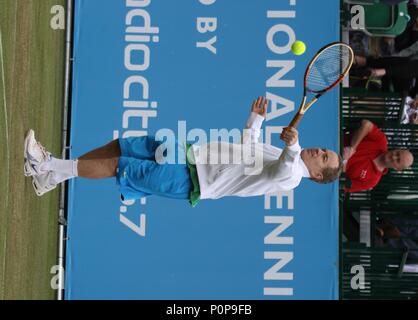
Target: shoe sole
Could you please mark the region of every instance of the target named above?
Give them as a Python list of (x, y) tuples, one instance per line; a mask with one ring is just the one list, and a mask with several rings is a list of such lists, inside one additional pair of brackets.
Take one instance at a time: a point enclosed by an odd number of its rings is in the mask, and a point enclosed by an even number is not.
[(55, 189), (56, 187), (56, 185), (48, 189), (46, 188), (45, 187), (43, 191), (39, 185), (39, 181), (38, 183), (36, 176), (33, 176), (32, 183), (32, 185), (37, 196), (41, 197), (42, 196), (46, 193), (47, 193)]
[(34, 137), (34, 131), (31, 129), (30, 129), (27, 134), (25, 138), (24, 147), (24, 175), (27, 177), (33, 176), (34, 174), (31, 168), (28, 160), (26, 154), (27, 156), (28, 145), (31, 138), (32, 137)]
[(35, 175), (35, 174), (31, 169), (31, 167), (29, 162), (26, 158), (24, 161), (24, 174), (26, 177), (30, 177)]

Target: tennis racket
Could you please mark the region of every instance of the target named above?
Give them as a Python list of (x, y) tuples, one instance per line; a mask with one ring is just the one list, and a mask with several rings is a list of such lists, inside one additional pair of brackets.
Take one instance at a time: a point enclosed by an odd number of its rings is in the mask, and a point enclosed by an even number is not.
[[(350, 46), (341, 42), (336, 42), (327, 45), (318, 51), (307, 67), (304, 77), (304, 96), (298, 112), (288, 126), (296, 128), (296, 127), (306, 112), (313, 104), (317, 102), (320, 97), (338, 85), (345, 77), (348, 73), (354, 61), (354, 53)], [(312, 94), (315, 96), (307, 103), (308, 94)]]

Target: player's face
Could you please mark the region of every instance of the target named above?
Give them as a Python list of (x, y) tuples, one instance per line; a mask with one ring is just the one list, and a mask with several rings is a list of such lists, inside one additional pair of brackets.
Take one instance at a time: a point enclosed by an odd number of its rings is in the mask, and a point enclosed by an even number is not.
[(389, 151), (385, 154), (384, 161), (387, 167), (390, 168), (400, 171), (407, 168), (411, 166), (413, 162), (413, 157), (411, 153), (407, 150), (392, 150), (390, 151)]
[(315, 175), (321, 174), (325, 168), (338, 168), (339, 164), (339, 158), (337, 154), (333, 151), (327, 149), (315, 148), (310, 148), (302, 150), (301, 156), (310, 173), (312, 178), (319, 178)]

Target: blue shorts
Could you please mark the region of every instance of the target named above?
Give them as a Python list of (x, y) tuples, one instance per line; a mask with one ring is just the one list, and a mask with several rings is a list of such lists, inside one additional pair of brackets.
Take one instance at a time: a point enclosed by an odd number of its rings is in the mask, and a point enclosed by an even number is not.
[[(151, 195), (157, 195), (170, 198), (181, 199), (189, 199), (190, 192), (193, 187), (188, 167), (184, 160), (173, 164), (160, 164), (156, 162), (156, 150), (163, 143), (160, 141), (156, 141), (153, 135), (145, 137), (135, 137), (119, 139), (119, 143), (121, 152), (121, 156), (119, 160), (116, 178), (123, 200), (130, 200), (137, 199)], [(178, 157), (185, 157), (185, 151), (183, 146), (179, 145), (176, 140), (174, 151), (169, 148), (163, 154), (165, 158), (175, 155), (176, 151), (179, 151)]]

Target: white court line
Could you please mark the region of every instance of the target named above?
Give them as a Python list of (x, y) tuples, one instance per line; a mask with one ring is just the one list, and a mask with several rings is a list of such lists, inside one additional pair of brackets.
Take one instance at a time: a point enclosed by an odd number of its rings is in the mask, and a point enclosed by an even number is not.
[[(9, 175), (10, 157), (9, 138), (8, 119), (8, 115), (6, 99), (6, 86), (4, 70), (4, 60), (2, 36), (1, 29), (0, 32), (0, 57), (2, 76), (3, 97), (4, 105), (3, 103), (4, 109), (5, 124), (6, 142), (6, 153), (7, 161), (6, 165), (7, 171), (6, 177), (7, 177), (6, 183), (7, 187), (9, 183)], [(6, 205), (8, 202), (8, 192), (6, 192)]]
[(8, 116), (6, 98), (6, 86), (4, 70), (4, 60), (3, 49), (2, 34), (0, 29), (0, 57), (2, 76), (3, 97), (4, 105), (3, 103), (4, 109), (5, 123), (6, 143), (6, 150), (8, 165), (9, 163), (9, 156), (10, 158), (9, 151), (9, 139), (8, 120)]
[[(6, 85), (4, 71), (4, 58), (3, 51), (2, 34), (0, 29), (0, 56), (2, 80), (4, 108), (5, 121), (6, 143), (6, 155), (7, 159), (6, 164), (6, 186), (10, 185), (9, 184), (9, 169), (10, 165), (9, 142), (8, 117), (7, 109), (6, 96)], [(7, 238), (7, 226), (6, 224), (5, 233), (5, 237), (3, 247), (4, 258), (2, 263), (3, 267), (2, 291), (4, 294), (4, 289), (5, 281), (4, 277), (6, 274), (5, 266), (6, 264), (6, 260)], [(8, 205), (8, 193), (7, 190), (5, 195), (6, 199), (5, 204)], [(6, 211), (6, 215), (8, 214)]]

